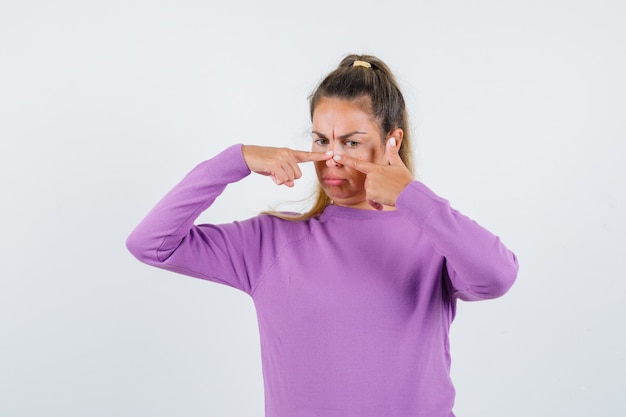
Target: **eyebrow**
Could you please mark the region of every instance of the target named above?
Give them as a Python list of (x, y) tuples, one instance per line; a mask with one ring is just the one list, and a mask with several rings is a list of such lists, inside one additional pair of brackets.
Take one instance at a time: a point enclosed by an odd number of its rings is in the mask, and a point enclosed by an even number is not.
[[(366, 132), (356, 131), (352, 131), (354, 132), (347, 133), (343, 135), (337, 137), (337, 139), (342, 140), (347, 139), (354, 135), (359, 134), (367, 134)], [(312, 131), (312, 133), (323, 139), (328, 139), (327, 136), (321, 133), (316, 131)]]

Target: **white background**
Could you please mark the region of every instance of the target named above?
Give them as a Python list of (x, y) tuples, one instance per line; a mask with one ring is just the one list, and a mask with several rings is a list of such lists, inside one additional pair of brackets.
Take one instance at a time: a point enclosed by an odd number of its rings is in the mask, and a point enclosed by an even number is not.
[[(137, 262), (125, 249), (124, 239), (157, 200), (196, 164), (236, 142), (308, 148), (307, 97), (318, 81), (349, 52), (371, 53), (385, 60), (397, 75), (410, 105), (419, 178), (458, 209), (496, 233), (519, 257), (521, 268), (517, 283), (505, 298), (481, 303), (461, 303), (452, 331), (453, 377), (458, 393), (455, 411), (459, 417), (625, 416), (625, 254), (626, 24), (626, 4), (620, 0), (442, 1), (229, 1), (0, 1), (0, 275), (0, 416), (263, 416), (263, 400), (257, 325), (252, 301), (244, 294), (222, 286), (157, 270)], [(307, 195), (313, 184), (309, 170), (293, 191), (276, 187), (266, 178), (254, 175), (229, 188), (202, 220), (218, 222), (247, 218), (278, 203)]]

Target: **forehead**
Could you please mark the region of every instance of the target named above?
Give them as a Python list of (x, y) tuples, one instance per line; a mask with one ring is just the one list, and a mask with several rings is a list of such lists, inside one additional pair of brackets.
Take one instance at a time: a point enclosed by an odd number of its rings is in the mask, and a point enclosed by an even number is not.
[(347, 100), (335, 98), (323, 98), (318, 103), (313, 113), (313, 121), (314, 130), (327, 130), (336, 131), (350, 129), (371, 130), (378, 131), (378, 126), (373, 116), (368, 108), (368, 103), (364, 99), (352, 100)]

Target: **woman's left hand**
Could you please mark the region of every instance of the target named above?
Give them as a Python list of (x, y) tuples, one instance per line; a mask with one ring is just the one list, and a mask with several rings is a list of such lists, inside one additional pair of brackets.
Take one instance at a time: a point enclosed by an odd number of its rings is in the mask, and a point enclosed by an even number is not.
[(371, 206), (378, 210), (382, 210), (384, 205), (391, 206), (395, 206), (397, 198), (402, 191), (413, 179), (411, 172), (405, 165), (398, 153), (399, 148), (395, 146), (395, 139), (391, 138), (387, 141), (386, 150), (387, 164), (381, 164), (364, 161), (342, 154), (336, 154), (332, 157), (336, 162), (359, 171), (366, 174), (365, 186), (366, 198)]

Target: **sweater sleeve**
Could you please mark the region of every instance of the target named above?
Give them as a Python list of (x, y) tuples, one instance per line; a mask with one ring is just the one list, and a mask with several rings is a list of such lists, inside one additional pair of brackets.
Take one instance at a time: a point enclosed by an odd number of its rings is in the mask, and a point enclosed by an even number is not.
[(249, 293), (251, 288), (250, 277), (250, 260), (246, 261), (244, 251), (245, 243), (254, 240), (254, 228), (259, 225), (252, 220), (223, 225), (194, 225), (195, 221), (202, 212), (207, 209), (224, 190), (228, 184), (238, 181), (250, 174), (241, 152), (241, 145), (234, 145), (213, 158), (201, 163), (186, 175), (172, 190), (167, 193), (136, 227), (126, 240), (127, 249), (138, 259), (147, 264), (172, 271), (225, 284), (242, 290)]
[(448, 202), (438, 196), (422, 183), (413, 180), (401, 193), (396, 203), (398, 210), (405, 210), (409, 216), (433, 243), (434, 249), (444, 257), (444, 274), (451, 296), (467, 301), (496, 298), (506, 293), (515, 281), (518, 270), (518, 262), (516, 256), (494, 235), (470, 219), (451, 208)]

